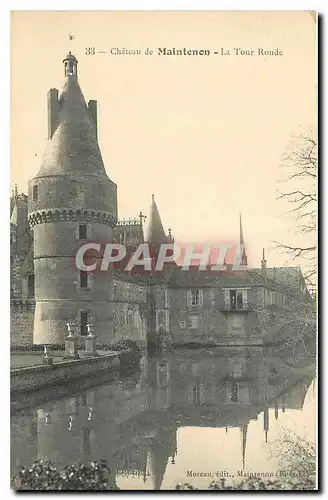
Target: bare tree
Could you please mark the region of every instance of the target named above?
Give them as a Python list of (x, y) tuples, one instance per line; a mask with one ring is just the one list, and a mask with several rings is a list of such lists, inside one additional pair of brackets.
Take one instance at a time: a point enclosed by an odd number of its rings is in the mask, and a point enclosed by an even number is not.
[(295, 245), (289, 243), (275, 242), (278, 248), (284, 251), (293, 259), (298, 259), (304, 268), (304, 276), (309, 286), (313, 287), (316, 282), (317, 235), (317, 172), (318, 158), (317, 141), (312, 130), (308, 130), (293, 141), (283, 157), (281, 166), (284, 171), (284, 191), (278, 191), (278, 199), (284, 199), (291, 207), (287, 212), (295, 216), (297, 241)]

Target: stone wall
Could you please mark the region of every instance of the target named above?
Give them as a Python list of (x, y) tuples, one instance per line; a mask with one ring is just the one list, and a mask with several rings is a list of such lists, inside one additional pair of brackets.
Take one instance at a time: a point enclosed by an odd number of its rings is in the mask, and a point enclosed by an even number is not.
[[(112, 324), (107, 324), (106, 334), (99, 335), (96, 326), (94, 332), (97, 337), (97, 344), (112, 344), (123, 338), (128, 338), (135, 341), (139, 344), (145, 346), (147, 341), (147, 287), (127, 277), (125, 280), (115, 279), (112, 286), (109, 280), (108, 287), (113, 286), (113, 301), (110, 305), (98, 303), (98, 316), (102, 316), (106, 307), (113, 308), (113, 320)], [(11, 301), (11, 345), (24, 345), (33, 344), (33, 335), (35, 306), (34, 302)], [(93, 306), (94, 310), (97, 306), (97, 301)], [(69, 319), (69, 310), (66, 315)], [(94, 317), (91, 316), (91, 324)]]
[[(224, 288), (217, 286), (202, 287), (202, 303), (198, 306), (190, 305), (187, 300), (188, 288), (169, 288), (159, 285), (152, 286), (149, 295), (147, 285), (128, 275), (114, 275), (113, 281), (109, 280), (108, 287), (113, 287), (112, 294), (112, 302), (107, 304), (95, 302), (92, 307), (99, 317), (110, 315), (111, 319), (107, 324), (105, 333), (100, 334), (95, 323), (94, 330), (98, 345), (115, 343), (123, 338), (127, 338), (135, 341), (141, 346), (146, 346), (147, 340), (158, 341), (160, 335), (167, 342), (175, 344), (184, 344), (193, 342), (229, 345), (230, 344), (261, 344), (264, 338), (274, 337), (276, 333), (273, 328), (270, 337), (267, 333), (269, 313), (265, 298), (265, 290), (263, 286), (249, 286), (247, 292), (249, 308), (245, 311), (224, 311)], [(33, 329), (34, 307), (32, 302), (27, 305), (12, 306), (11, 345), (24, 345), (33, 343), (32, 336)], [(275, 316), (286, 312), (276, 307)]]
[(113, 324), (114, 332), (112, 333), (116, 342), (122, 338), (128, 338), (137, 342), (137, 343), (146, 345), (147, 339), (147, 288), (144, 284), (128, 279), (114, 279), (113, 285), (114, 289), (113, 296), (114, 303), (113, 312)]
[(76, 360), (71, 360), (59, 362), (52, 365), (41, 365), (30, 367), (20, 368), (11, 370), (11, 392), (15, 393), (20, 392), (37, 390), (43, 388), (66, 383), (67, 381), (83, 377), (92, 377), (96, 372), (105, 371), (118, 368), (120, 364), (120, 355), (113, 352), (113, 354), (104, 355), (94, 358), (88, 358)]
[(28, 345), (33, 343), (34, 312), (35, 307), (34, 302), (11, 302), (11, 321), (10, 330), (11, 342), (11, 346)]

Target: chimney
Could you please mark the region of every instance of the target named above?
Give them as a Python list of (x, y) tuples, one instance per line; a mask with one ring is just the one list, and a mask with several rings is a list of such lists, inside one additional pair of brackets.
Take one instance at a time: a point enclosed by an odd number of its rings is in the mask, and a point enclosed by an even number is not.
[(51, 139), (57, 127), (57, 122), (59, 106), (58, 95), (58, 90), (56, 89), (50, 89), (48, 92), (47, 96), (48, 100), (48, 139)]
[(263, 247), (263, 254), (261, 264), (261, 274), (263, 283), (266, 284), (267, 282), (267, 270), (266, 265), (267, 261), (265, 259), (265, 250)]
[(94, 124), (96, 132), (96, 137), (97, 135), (97, 101), (93, 100), (90, 100), (88, 104), (88, 108)]

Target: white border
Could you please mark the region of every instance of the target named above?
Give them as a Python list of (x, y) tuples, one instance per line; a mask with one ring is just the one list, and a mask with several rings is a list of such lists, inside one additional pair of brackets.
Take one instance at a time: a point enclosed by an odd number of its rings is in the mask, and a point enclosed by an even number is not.
[[(0, 491), (6, 497), (12, 494), (9, 490), (10, 464), (9, 456), (10, 422), (6, 417), (9, 406), (9, 350), (10, 346), (9, 331), (10, 322), (9, 317), (9, 219), (9, 202), (8, 191), (10, 187), (10, 82), (10, 11), (15, 10), (201, 10), (312, 10), (325, 14), (327, 10), (327, 3), (322, 1), (316, 2), (311, 2), (303, 0), (293, 1), (268, 1), (264, 4), (259, 1), (244, 2), (233, 0), (220, 2), (205, 0), (183, 2), (178, 0), (157, 1), (156, 5), (151, 0), (145, 1), (118, 0), (114, 1), (79, 1), (59, 0), (45, 3), (41, 1), (26, 2), (25, 0), (8, 2), (3, 0), (0, 10), (1, 64), (2, 68), (0, 81), (1, 85), (1, 171), (0, 196), (1, 208), (0, 213), (2, 229), (7, 228), (3, 238), (5, 242), (2, 252), (2, 259), (4, 263), (4, 270), (1, 281), (2, 290), (1, 299), (2, 337), (1, 348), (2, 360), (0, 364), (1, 370), (1, 379), (6, 381), (2, 385), (2, 400), (1, 423), (1, 428), (3, 432), (1, 451), (2, 455), (0, 481)], [(323, 344), (325, 333), (324, 323), (322, 324), (321, 339), (321, 356), (322, 369), (324, 365), (323, 359), (327, 359), (328, 340)], [(321, 411), (327, 399), (327, 385), (324, 379), (325, 373), (320, 385), (322, 389), (320, 405)], [(322, 212), (327, 213), (327, 199), (326, 186), (321, 186)], [(324, 302), (321, 308), (322, 312), (328, 310), (328, 297), (324, 295)], [(321, 442), (323, 461), (327, 463), (325, 459), (327, 447)], [(321, 230), (327, 229), (328, 215), (322, 222)], [(326, 269), (324, 268), (322, 284), (327, 283)], [(321, 157), (321, 173), (325, 168), (324, 161)], [(322, 142), (327, 144), (325, 130), (325, 135), (321, 138)], [(321, 112), (324, 121), (326, 107)], [(327, 52), (322, 46), (323, 58)], [(322, 477), (324, 475), (322, 466)]]

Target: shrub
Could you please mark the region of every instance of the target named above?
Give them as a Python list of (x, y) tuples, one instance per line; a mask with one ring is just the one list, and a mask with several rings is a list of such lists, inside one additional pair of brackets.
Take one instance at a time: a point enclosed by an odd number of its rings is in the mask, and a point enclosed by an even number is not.
[(125, 338), (123, 338), (115, 344), (113, 345), (113, 349), (118, 351), (131, 350), (136, 355), (140, 355), (140, 350), (138, 345), (135, 341)]
[(52, 345), (42, 344), (28, 344), (26, 345), (12, 345), (11, 347), (11, 351), (12, 353), (19, 352), (17, 353), (24, 352), (43, 352), (44, 350), (44, 346), (46, 345), (49, 349), (49, 351), (64, 350), (66, 345), (62, 344), (50, 344)]
[(111, 472), (105, 460), (98, 462), (91, 462), (79, 465), (70, 465), (66, 466), (60, 471), (50, 462), (41, 461), (37, 461), (30, 467), (24, 467), (12, 478), (12, 489), (19, 491), (32, 491), (41, 490), (46, 491), (53, 490), (70, 491), (105, 490), (119, 489), (116, 486), (113, 488), (109, 486), (107, 475)]
[(113, 350), (117, 351), (130, 350), (130, 349), (134, 352), (139, 354), (140, 350), (137, 343), (134, 341), (127, 338), (124, 338), (113, 344), (97, 344), (97, 350)]
[[(248, 478), (238, 483), (235, 482), (229, 485), (224, 478), (217, 482), (212, 482), (207, 489), (211, 490), (239, 490), (237, 491), (247, 490), (251, 491), (258, 490), (291, 490), (289, 491), (303, 490), (308, 491), (316, 489), (316, 483), (314, 477), (298, 478), (288, 478), (271, 480), (271, 479)], [(176, 490), (199, 490), (186, 483), (184, 484), (179, 484), (176, 486)]]

